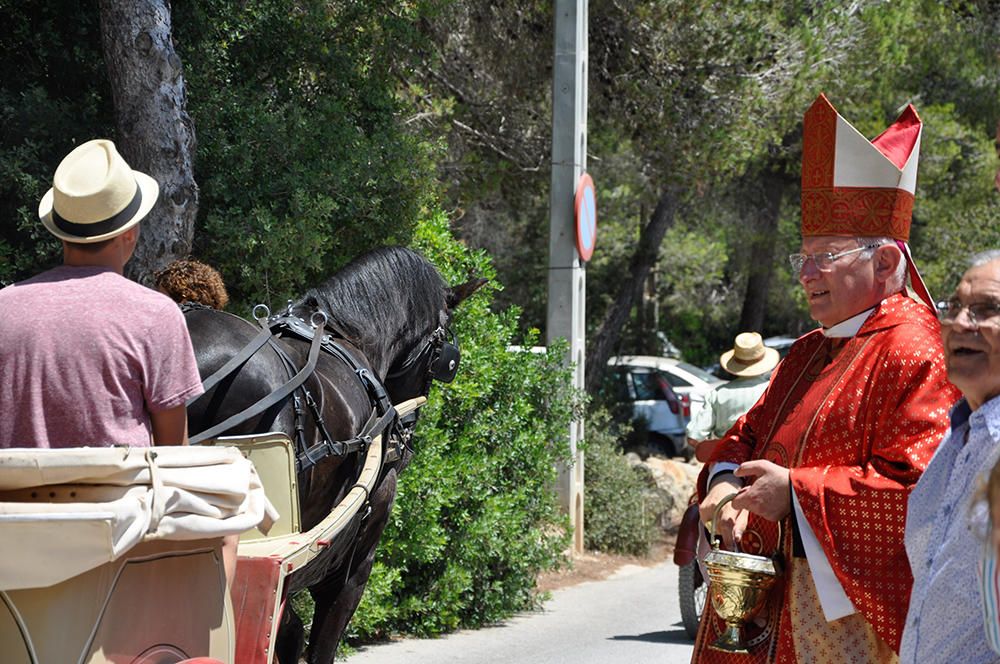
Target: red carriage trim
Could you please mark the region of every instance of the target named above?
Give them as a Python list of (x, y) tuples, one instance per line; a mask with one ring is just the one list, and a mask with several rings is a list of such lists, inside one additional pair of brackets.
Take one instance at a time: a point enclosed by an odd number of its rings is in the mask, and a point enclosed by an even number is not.
[(236, 649), (234, 661), (243, 664), (270, 664), (269, 655), (271, 640), (275, 637), (281, 613), (275, 609), (283, 603), (285, 587), (283, 580), (285, 575), (280, 558), (261, 558), (240, 556), (231, 590), (231, 599), (236, 620)]
[(873, 237), (887, 236), (902, 241), (908, 241), (914, 198), (913, 194), (900, 189), (892, 188), (817, 187), (807, 188), (803, 186), (801, 201), (802, 237), (827, 235)]

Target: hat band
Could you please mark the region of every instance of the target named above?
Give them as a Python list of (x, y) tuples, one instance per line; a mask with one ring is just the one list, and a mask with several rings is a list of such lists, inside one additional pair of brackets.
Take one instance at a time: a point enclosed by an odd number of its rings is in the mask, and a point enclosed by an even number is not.
[(748, 366), (759, 362), (765, 356), (765, 351), (762, 351), (751, 358), (743, 358), (739, 357), (734, 354), (731, 361), (737, 364)]
[(904, 241), (908, 241), (914, 200), (913, 194), (905, 190), (893, 188), (841, 187), (821, 187), (809, 188), (804, 186), (801, 195), (801, 220), (803, 237), (830, 235), (844, 236), (879, 237), (885, 236)]
[(141, 188), (137, 186), (135, 195), (130, 203), (120, 212), (106, 219), (91, 223), (75, 223), (62, 218), (53, 207), (52, 220), (55, 226), (65, 233), (80, 237), (94, 237), (115, 231), (123, 226), (133, 218), (140, 208), (142, 200)]

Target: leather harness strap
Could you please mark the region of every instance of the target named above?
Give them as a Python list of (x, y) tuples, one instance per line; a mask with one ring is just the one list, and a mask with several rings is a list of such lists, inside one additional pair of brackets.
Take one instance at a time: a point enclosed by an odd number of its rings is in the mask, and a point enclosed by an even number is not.
[[(272, 333), (270, 328), (263, 328), (253, 340), (214, 373), (203, 381), (203, 391), (207, 392), (226, 377), (241, 367), (262, 347), (272, 338)], [(194, 402), (199, 397), (195, 397), (187, 402), (187, 406)]]
[(311, 376), (318, 360), (321, 343), (323, 324), (319, 323), (318, 331), (311, 343), (307, 361), (301, 370), (287, 382), (267, 396), (240, 412), (190, 438), (189, 443), (195, 444), (217, 436), (229, 429), (265, 411), (287, 397)]
[[(240, 368), (268, 342), (292, 376), (288, 381), (267, 396), (240, 412), (190, 438), (190, 444), (196, 444), (219, 435), (275, 406), (299, 389), (304, 395), (305, 401), (313, 415), (321, 441), (307, 448), (301, 420), (303, 414), (299, 397), (295, 395), (296, 469), (301, 473), (329, 456), (344, 456), (367, 449), (373, 438), (391, 427), (398, 420), (396, 411), (382, 383), (345, 348), (329, 335), (324, 334), (325, 317), (314, 318), (312, 325), (289, 313), (282, 316), (262, 317), (258, 319), (261, 330), (256, 337), (203, 383), (206, 392)], [(348, 365), (364, 386), (374, 408), (359, 433), (347, 441), (335, 441), (329, 433), (323, 420), (320, 408), (304, 384), (315, 371), (320, 349), (335, 356)], [(302, 369), (296, 372), (294, 362), (276, 341), (284, 332), (310, 343), (308, 358)]]

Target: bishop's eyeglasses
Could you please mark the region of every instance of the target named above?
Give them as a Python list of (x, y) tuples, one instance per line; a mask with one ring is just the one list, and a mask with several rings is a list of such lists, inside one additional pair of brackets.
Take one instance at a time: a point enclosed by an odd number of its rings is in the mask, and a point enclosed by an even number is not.
[(788, 256), (794, 275), (798, 275), (801, 271), (806, 261), (812, 261), (818, 271), (823, 272), (827, 272), (831, 271), (835, 261), (843, 257), (880, 246), (876, 244), (863, 246), (854, 249), (843, 251), (838, 253), (826, 252), (814, 254), (809, 254), (795, 253)]

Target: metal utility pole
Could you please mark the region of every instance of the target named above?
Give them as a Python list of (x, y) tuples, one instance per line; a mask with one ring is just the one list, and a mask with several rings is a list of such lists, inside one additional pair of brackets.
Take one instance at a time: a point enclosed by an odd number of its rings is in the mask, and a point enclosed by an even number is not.
[[(546, 335), (548, 344), (560, 338), (569, 340), (569, 353), (565, 361), (574, 363), (573, 384), (579, 390), (584, 390), (585, 322), (585, 264), (581, 261), (576, 242), (575, 201), (576, 188), (586, 167), (588, 0), (555, 0), (552, 149), (547, 324)], [(568, 512), (573, 530), (573, 548), (575, 553), (583, 553), (584, 511), (584, 459), (576, 444), (583, 438), (583, 420), (570, 423), (569, 442), (573, 463), (559, 468), (558, 491), (563, 508)]]

